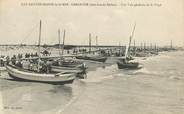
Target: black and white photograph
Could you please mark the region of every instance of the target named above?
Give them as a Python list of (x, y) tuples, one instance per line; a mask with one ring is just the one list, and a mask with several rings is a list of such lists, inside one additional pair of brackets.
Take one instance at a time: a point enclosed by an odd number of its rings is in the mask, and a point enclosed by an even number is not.
[(84, 0), (0, 0), (0, 114), (184, 114), (184, 0)]

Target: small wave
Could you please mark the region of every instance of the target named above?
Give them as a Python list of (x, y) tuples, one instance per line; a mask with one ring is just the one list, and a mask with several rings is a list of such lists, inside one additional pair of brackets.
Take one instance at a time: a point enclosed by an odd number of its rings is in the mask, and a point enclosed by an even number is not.
[(116, 74), (116, 76), (120, 76), (121, 77), (125, 75), (122, 73), (118, 73), (120, 74)]
[(149, 69), (143, 68), (138, 70), (137, 70), (132, 73), (132, 74), (136, 75), (140, 74), (151, 75), (159, 75), (159, 73), (151, 71), (147, 70)]
[(87, 74), (87, 79), (83, 80), (85, 82), (100, 82), (107, 79), (111, 79), (115, 76), (114, 75), (117, 71), (118, 70), (116, 65), (112, 65), (104, 68), (100, 68), (102, 67), (96, 69), (96, 71), (89, 71)]
[(164, 59), (168, 59), (173, 58), (171, 56), (162, 54), (161, 55), (153, 56), (148, 57), (146, 60), (147, 61), (158, 61)]
[(133, 72), (135, 73), (148, 73), (146, 74), (152, 73), (145, 68), (143, 68), (135, 71)]
[(115, 76), (120, 77), (125, 76), (126, 77), (140, 74), (151, 74), (154, 72), (151, 72), (145, 68), (141, 68), (141, 69), (130, 70), (126, 69), (119, 69), (119, 73), (115, 74)]

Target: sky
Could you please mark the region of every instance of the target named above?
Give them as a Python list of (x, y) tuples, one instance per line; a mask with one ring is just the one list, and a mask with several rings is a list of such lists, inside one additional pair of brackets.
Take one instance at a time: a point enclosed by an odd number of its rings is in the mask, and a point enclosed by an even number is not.
[[(180, 46), (184, 46), (184, 0), (0, 0), (0, 44), (18, 44), (22, 43), (27, 44), (36, 44), (38, 40), (39, 26), (39, 20), (42, 20), (42, 31), (41, 44), (54, 44), (58, 43), (58, 29), (61, 29), (61, 35), (63, 35), (63, 30), (66, 29), (66, 37), (65, 44), (72, 44), (87, 45), (90, 32), (92, 36), (92, 44), (95, 44), (95, 37), (98, 36), (98, 45), (119, 45), (120, 42), (122, 46), (123, 45), (127, 44), (133, 28), (133, 27), (136, 22), (136, 28), (134, 34), (133, 40), (136, 40), (136, 45), (140, 45), (141, 42), (146, 44), (169, 45), (171, 40), (173, 41), (173, 45)], [(139, 3), (144, 4), (150, 3), (155, 4), (153, 3), (161, 4), (161, 6), (135, 6), (137, 7), (129, 6), (94, 6), (22, 6), (21, 3), (29, 3), (27, 2), (64, 3), (105, 3), (128, 4), (132, 3), (133, 4)]]

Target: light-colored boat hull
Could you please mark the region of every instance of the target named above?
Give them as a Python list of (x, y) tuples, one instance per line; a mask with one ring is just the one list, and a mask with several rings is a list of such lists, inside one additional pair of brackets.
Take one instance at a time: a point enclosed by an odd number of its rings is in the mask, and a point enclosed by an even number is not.
[(8, 74), (9, 72), (10, 77), (11, 77), (17, 80), (27, 81), (40, 82), (46, 83), (61, 84), (72, 83), (76, 76), (76, 74), (75, 73), (61, 74), (63, 73), (53, 74), (48, 74), (44, 73), (46, 74), (41, 73), (29, 72), (23, 71), (21, 70), (10, 66), (6, 66), (7, 70)]
[(6, 67), (0, 67), (0, 71), (5, 71), (6, 69)]

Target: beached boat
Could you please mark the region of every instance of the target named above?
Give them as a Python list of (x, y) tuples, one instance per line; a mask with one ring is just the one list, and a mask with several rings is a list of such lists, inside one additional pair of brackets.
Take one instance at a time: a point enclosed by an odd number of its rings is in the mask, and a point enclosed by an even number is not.
[(51, 72), (50, 69), (48, 70), (49, 67), (46, 68), (46, 72), (48, 73), (45, 73), (45, 69), (43, 72), (42, 70), (43, 66), (41, 67), (42, 63), (41, 65), (40, 49), (41, 35), (41, 19), (40, 22), (39, 36), (38, 47), (38, 56), (36, 65), (37, 69), (32, 71), (31, 69), (26, 69), (21, 66), (23, 66), (21, 62), (19, 60), (18, 64), (15, 65), (10, 63), (6, 66), (7, 70), (7, 71), (12, 78), (18, 80), (26, 81), (37, 82), (47, 83), (56, 84), (65, 84), (72, 83), (76, 76), (76, 73), (71, 73), (61, 72), (57, 73), (55, 72)]
[(60, 51), (61, 47), (60, 42), (60, 30), (58, 30), (59, 46), (59, 54), (60, 58), (56, 60), (55, 60), (52, 62), (51, 71), (56, 72), (64, 72), (75, 73), (80, 74), (85, 73), (86, 68), (87, 68), (83, 62), (77, 61), (73, 59), (67, 59), (63, 57), (64, 51), (65, 34), (65, 30), (64, 29), (63, 38), (62, 53)]
[[(101, 62), (105, 62), (107, 59), (107, 57), (99, 55), (100, 54), (96, 55), (98, 54), (92, 54), (91, 47), (91, 34), (89, 34), (89, 51), (87, 55), (87, 53), (82, 55), (77, 55), (76, 58), (79, 59), (87, 60)], [(93, 51), (93, 53), (95, 52), (97, 51)]]
[(27, 70), (19, 68), (15, 67), (17, 66), (11, 65), (7, 65), (6, 68), (9, 75), (11, 77), (16, 80), (20, 81), (37, 82), (45, 83), (56, 84), (67, 84), (72, 83), (76, 76), (76, 74), (74, 73), (47, 73), (49, 74), (45, 73), (42, 73), (34, 72)]
[(80, 78), (84, 78), (87, 77), (83, 74), (86, 74), (86, 70), (87, 68), (85, 64), (83, 63), (74, 61), (74, 62), (73, 64), (70, 60), (70, 62), (66, 62), (66, 59), (64, 62), (60, 62), (60, 60), (57, 61), (53, 63), (52, 63), (51, 67), (51, 71), (56, 72), (64, 72), (71, 73), (75, 73), (77, 74), (76, 77)]
[(77, 77), (79, 77), (79, 75), (81, 79), (81, 77), (82, 76), (78, 74), (85, 74), (86, 72), (87, 67), (86, 66), (84, 63), (78, 61), (70, 60), (66, 60), (62, 61), (64, 60), (62, 59), (63, 60), (59, 59), (55, 61), (53, 61), (52, 60), (51, 71), (56, 72), (64, 72), (73, 73), (77, 73)]

